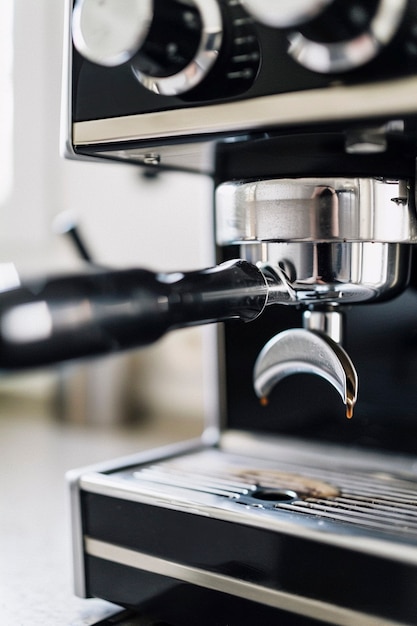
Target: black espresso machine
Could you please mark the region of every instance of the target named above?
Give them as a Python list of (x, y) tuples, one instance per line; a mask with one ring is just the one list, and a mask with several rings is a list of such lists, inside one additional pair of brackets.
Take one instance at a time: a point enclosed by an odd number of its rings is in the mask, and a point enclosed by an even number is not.
[(179, 626), (229, 626), (326, 623), (342, 625), (417, 624), (417, 261), (414, 245), (417, 241), (415, 182), (417, 147), (417, 2), (413, 0), (78, 0), (68, 3), (66, 59), (68, 82), (64, 120), (65, 152), (69, 158), (119, 161), (155, 169), (205, 173), (214, 179), (213, 244), (219, 265), (191, 273), (154, 274), (144, 270), (98, 271), (24, 286), (1, 295), (1, 361), (5, 367), (17, 368), (133, 347), (154, 341), (166, 331), (190, 324), (225, 321), (209, 327), (213, 337), (207, 360), (207, 383), (215, 409), (200, 440), (70, 473), (76, 594), (101, 598), (152, 617), (152, 623)]

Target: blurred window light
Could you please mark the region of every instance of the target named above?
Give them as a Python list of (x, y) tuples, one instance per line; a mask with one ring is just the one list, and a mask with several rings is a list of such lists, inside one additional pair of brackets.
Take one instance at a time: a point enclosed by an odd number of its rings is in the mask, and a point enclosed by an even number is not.
[(0, 0), (0, 12), (1, 16), (0, 21), (0, 205), (4, 204), (10, 195), (12, 187), (13, 171), (13, 10), (14, 2), (11, 0)]

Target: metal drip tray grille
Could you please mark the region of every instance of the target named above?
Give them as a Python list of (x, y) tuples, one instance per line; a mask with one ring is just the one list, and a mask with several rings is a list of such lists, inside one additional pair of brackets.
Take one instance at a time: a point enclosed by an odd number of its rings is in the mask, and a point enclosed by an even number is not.
[(317, 498), (296, 501), (290, 504), (282, 503), (278, 506), (285, 509), (312, 515), (317, 515), (337, 521), (365, 526), (373, 529), (397, 534), (400, 533), (417, 538), (417, 496), (416, 485), (411, 488), (407, 488), (406, 481), (392, 477), (387, 480), (387, 485), (381, 484), (377, 477), (359, 480), (356, 484), (349, 484), (349, 480), (341, 479), (339, 483), (341, 490), (340, 496), (326, 500)]
[(417, 477), (386, 472), (339, 467), (335, 469), (285, 462), (272, 462), (222, 453), (215, 449), (136, 469), (130, 476), (146, 490), (150, 489), (174, 499), (176, 495), (189, 501), (204, 502), (204, 494), (211, 498), (206, 503), (213, 504), (212, 496), (216, 497), (215, 505), (219, 506), (219, 498), (227, 503), (261, 511), (297, 513), (319, 521), (338, 522), (397, 537), (414, 544), (417, 539)]

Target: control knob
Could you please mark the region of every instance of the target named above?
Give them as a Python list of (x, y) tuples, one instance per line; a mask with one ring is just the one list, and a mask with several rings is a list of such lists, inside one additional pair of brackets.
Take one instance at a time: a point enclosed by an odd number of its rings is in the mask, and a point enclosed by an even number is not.
[(246, 9), (255, 19), (264, 24), (275, 28), (290, 29), (289, 36), (290, 45), (289, 53), (298, 63), (311, 70), (321, 73), (345, 72), (361, 66), (376, 57), (379, 53), (395, 36), (405, 15), (408, 0), (241, 0)]
[(298, 63), (311, 70), (321, 73), (345, 72), (361, 66), (375, 58), (385, 46), (389, 44), (399, 29), (407, 8), (407, 0), (353, 0), (349, 3), (345, 0), (332, 0), (325, 9), (317, 17), (299, 26), (296, 31), (289, 33), (290, 46), (289, 53)]
[(187, 92), (199, 84), (212, 68), (218, 58), (223, 38), (223, 20), (217, 0), (76, 0), (72, 18), (72, 30), (74, 46), (83, 57), (92, 62), (107, 67), (113, 67), (129, 62), (138, 81), (152, 92), (164, 95), (177, 95)]
[(333, 0), (242, 0), (244, 6), (253, 17), (260, 22), (278, 28), (287, 28), (296, 26), (309, 20), (314, 18), (322, 12)]

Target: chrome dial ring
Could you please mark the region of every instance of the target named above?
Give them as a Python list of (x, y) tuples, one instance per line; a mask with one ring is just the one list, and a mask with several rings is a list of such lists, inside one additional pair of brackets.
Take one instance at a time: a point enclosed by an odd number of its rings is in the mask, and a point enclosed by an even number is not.
[(301, 65), (313, 71), (324, 74), (338, 72), (345, 72), (365, 64), (376, 56), (383, 47), (389, 43), (397, 31), (406, 10), (407, 0), (380, 0), (377, 10), (366, 31), (351, 39), (332, 43), (325, 43), (317, 42), (308, 38), (298, 31), (289, 35), (290, 46), (288, 51), (291, 57)]
[(203, 80), (217, 60), (223, 39), (223, 22), (221, 13), (218, 3), (214, 0), (193, 0), (186, 3), (193, 5), (199, 11), (201, 20), (201, 36), (199, 45), (195, 55), (188, 65), (179, 72), (169, 76), (160, 77), (149, 75), (136, 68), (133, 63), (132, 68), (137, 80), (150, 91), (162, 95), (178, 95), (186, 92), (195, 87)]

